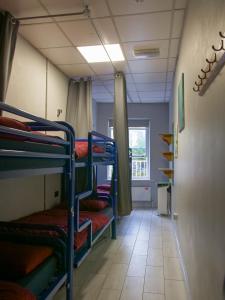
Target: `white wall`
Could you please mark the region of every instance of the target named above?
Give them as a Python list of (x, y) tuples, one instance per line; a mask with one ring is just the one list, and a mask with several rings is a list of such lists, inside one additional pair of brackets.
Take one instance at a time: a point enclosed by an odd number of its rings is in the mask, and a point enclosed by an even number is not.
[[(51, 120), (65, 120), (67, 98), (68, 78), (54, 66), (27, 42), (19, 35), (17, 42), (13, 66), (7, 96), (7, 104), (14, 106), (41, 117), (47, 118)], [(50, 176), (36, 176), (29, 178), (13, 179), (0, 181), (0, 189), (1, 193), (0, 200), (0, 220), (11, 220), (31, 213), (51, 206), (60, 199), (53, 197), (56, 190), (60, 191), (60, 175), (52, 175)], [(57, 119), (57, 108), (62, 109), (62, 114)]]
[(205, 58), (213, 54), (212, 45), (218, 46), (221, 42), (219, 31), (224, 31), (225, 25), (225, 0), (190, 0), (187, 14), (179, 59), (176, 72), (174, 106), (174, 123), (177, 124), (177, 91), (182, 72), (184, 75), (185, 113), (185, 129), (178, 135), (178, 157), (175, 161), (175, 184), (172, 192), (173, 198), (173, 208), (179, 216), (176, 222), (176, 227), (188, 277), (191, 297), (192, 300), (224, 300), (223, 289), (225, 277), (225, 190), (224, 177), (225, 155), (225, 67), (218, 75), (204, 95), (200, 96), (192, 90), (195, 81), (202, 67), (206, 66)]

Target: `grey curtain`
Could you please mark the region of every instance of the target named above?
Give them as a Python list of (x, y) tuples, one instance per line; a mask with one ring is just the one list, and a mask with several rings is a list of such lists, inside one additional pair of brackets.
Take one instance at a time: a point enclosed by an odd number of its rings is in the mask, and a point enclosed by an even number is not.
[(71, 80), (69, 86), (67, 105), (66, 121), (70, 123), (75, 129), (76, 137), (87, 137), (88, 132), (92, 130), (92, 80), (84, 80), (82, 79), (78, 82)]
[[(92, 80), (83, 80), (82, 78), (79, 82), (72, 80), (69, 83), (68, 97), (67, 102), (67, 106), (66, 121), (72, 125), (75, 130), (75, 134), (76, 138), (84, 138), (88, 136), (88, 132), (92, 130)], [(84, 168), (76, 168), (75, 179), (76, 177), (76, 194), (87, 190), (88, 180), (88, 169)], [(96, 184), (94, 178), (94, 191), (96, 191)], [(93, 174), (93, 175), (95, 179), (95, 175)]]
[(118, 213), (120, 216), (129, 215), (132, 209), (131, 188), (131, 177), (129, 163), (129, 138), (128, 129), (127, 106), (126, 83), (123, 73), (117, 73), (115, 76), (115, 91), (114, 114), (114, 131), (118, 149)]
[(13, 59), (14, 55), (18, 29), (19, 25), (19, 22), (14, 19), (8, 12), (4, 11), (0, 11), (0, 101), (3, 102), (5, 101), (7, 89), (11, 71)]

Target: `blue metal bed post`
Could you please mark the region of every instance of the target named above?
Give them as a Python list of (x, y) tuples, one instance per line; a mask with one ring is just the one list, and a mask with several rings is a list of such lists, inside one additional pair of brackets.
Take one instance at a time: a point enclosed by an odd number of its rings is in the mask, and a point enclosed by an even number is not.
[(75, 187), (75, 170), (74, 151), (74, 147), (75, 135), (73, 130), (70, 135), (68, 134), (67, 136), (69, 140), (70, 138), (70, 147), (69, 151), (71, 156), (71, 160), (69, 162), (66, 167), (66, 172), (68, 179), (68, 229), (67, 250), (67, 270), (68, 274), (66, 286), (66, 299), (69, 300), (73, 300), (73, 272), (74, 250), (74, 209)]
[(113, 212), (114, 218), (112, 222), (112, 239), (116, 239), (116, 227), (117, 209), (117, 199), (118, 191), (117, 193), (118, 175), (118, 171), (117, 154), (117, 146), (115, 142), (114, 143), (114, 156), (113, 173), (113, 195), (112, 200)]
[(92, 154), (93, 150), (93, 141), (92, 132), (89, 132), (88, 135), (88, 190), (93, 192), (93, 152)]

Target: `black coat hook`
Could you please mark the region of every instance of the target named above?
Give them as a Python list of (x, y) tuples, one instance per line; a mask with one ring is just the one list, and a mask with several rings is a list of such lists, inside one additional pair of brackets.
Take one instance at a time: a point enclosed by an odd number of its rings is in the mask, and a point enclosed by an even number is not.
[(225, 38), (225, 36), (220, 30), (219, 34), (221, 38)]
[(225, 41), (221, 40), (221, 44), (220, 48), (217, 49), (217, 47), (216, 49), (214, 45), (213, 44), (212, 48), (214, 51), (218, 51), (225, 50), (224, 46), (224, 42)]
[(193, 89), (194, 92), (199, 92), (200, 88), (198, 85), (197, 90), (194, 86)]
[(198, 84), (195, 80), (195, 85), (199, 87), (202, 85), (202, 78), (201, 80), (200, 78), (201, 82)]
[[(207, 73), (206, 71), (205, 73), (203, 69), (204, 76), (205, 77), (201, 77), (199, 74), (198, 77), (201, 81), (202, 80), (206, 79), (206, 75)], [(201, 70), (202, 72), (202, 69)]]
[(211, 64), (215, 64), (213, 63), (217, 62), (217, 56), (215, 52), (214, 54), (214, 59), (212, 60), (208, 60), (210, 59), (206, 58), (206, 62), (210, 65)]

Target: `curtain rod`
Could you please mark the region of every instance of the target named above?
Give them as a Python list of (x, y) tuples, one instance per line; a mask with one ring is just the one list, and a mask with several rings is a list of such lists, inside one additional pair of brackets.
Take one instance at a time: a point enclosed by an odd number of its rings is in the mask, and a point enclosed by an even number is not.
[(46, 15), (40, 16), (26, 17), (16, 18), (16, 20), (21, 21), (25, 20), (40, 19), (45, 18), (62, 17), (70, 16), (81, 15), (85, 15), (86, 13), (87, 17), (90, 13), (90, 8), (89, 10), (88, 5), (87, 7), (86, 5), (84, 10), (80, 12), (66, 13), (62, 14)]

